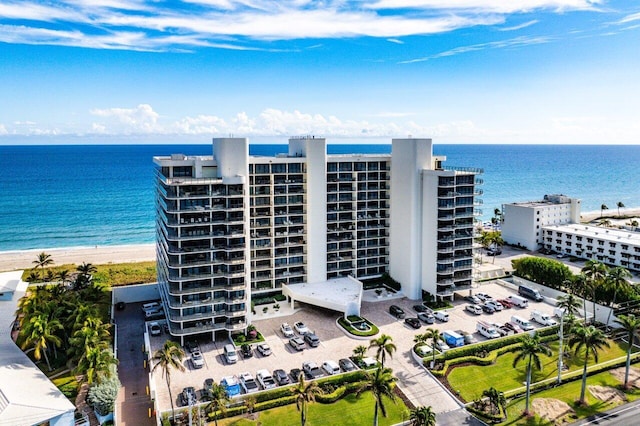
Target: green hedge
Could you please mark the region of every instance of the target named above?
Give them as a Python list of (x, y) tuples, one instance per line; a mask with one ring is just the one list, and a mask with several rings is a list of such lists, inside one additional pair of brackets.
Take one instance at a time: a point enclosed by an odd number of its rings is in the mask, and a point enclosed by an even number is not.
[(257, 402), (254, 408), (254, 411), (261, 411), (283, 406), (291, 404), (295, 402), (295, 397), (289, 390), (289, 396), (287, 396), (258, 403)]
[(53, 380), (54, 385), (64, 394), (64, 396), (70, 399), (74, 399), (77, 395), (80, 387), (80, 385), (74, 376), (65, 376)]

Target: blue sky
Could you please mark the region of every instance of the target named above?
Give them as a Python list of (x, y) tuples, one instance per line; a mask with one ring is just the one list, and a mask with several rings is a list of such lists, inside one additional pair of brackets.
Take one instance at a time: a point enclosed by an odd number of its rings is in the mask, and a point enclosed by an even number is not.
[(612, 0), (379, 0), (375, 1), (239, 0), (0, 0), (0, 144), (208, 142), (212, 136), (246, 136), (255, 141), (283, 142), (290, 135), (313, 134), (334, 141), (388, 141), (393, 137), (432, 137), (436, 143), (561, 143), (640, 144), (640, 2)]

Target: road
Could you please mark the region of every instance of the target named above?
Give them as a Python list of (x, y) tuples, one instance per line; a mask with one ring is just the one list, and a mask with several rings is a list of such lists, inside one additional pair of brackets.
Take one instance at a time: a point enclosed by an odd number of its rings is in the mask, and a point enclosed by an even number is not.
[(623, 405), (602, 413), (599, 413), (588, 418), (571, 424), (574, 426), (599, 425), (622, 426), (634, 426), (640, 423), (638, 417), (640, 414), (640, 401), (636, 401), (631, 403)]

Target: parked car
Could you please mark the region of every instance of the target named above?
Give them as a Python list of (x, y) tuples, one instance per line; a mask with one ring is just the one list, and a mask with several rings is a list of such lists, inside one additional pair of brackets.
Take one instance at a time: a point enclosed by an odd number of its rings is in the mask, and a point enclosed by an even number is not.
[(439, 311), (435, 311), (433, 315), (434, 315), (435, 319), (436, 319), (442, 322), (448, 322), (449, 320), (449, 315), (446, 311), (440, 310)]
[(195, 351), (191, 353), (191, 361), (194, 369), (198, 369), (203, 367), (204, 365), (204, 359), (202, 353), (198, 350)]
[(503, 325), (498, 327), (497, 326), (496, 331), (502, 336), (509, 336), (515, 334), (515, 331)]
[(246, 393), (253, 393), (259, 391), (259, 385), (253, 377), (249, 372), (244, 372), (239, 375), (240, 384)]
[(267, 369), (262, 369), (257, 371), (256, 376), (258, 381), (262, 387), (262, 388), (266, 390), (275, 388), (277, 386), (275, 381)]
[(198, 346), (197, 342), (193, 341), (186, 341), (184, 345), (186, 350), (190, 353), (199, 349)]
[(161, 328), (158, 322), (151, 322), (149, 325), (149, 329), (150, 333), (152, 336), (156, 336), (161, 335)]
[(419, 319), (415, 317), (409, 317), (404, 320), (406, 324), (413, 328), (414, 329), (418, 329), (421, 327), (421, 323)]
[(509, 309), (513, 307), (513, 303), (506, 299), (499, 299), (497, 300), (504, 308)]
[(244, 359), (245, 358), (251, 358), (253, 355), (253, 353), (251, 345), (245, 343), (241, 345), (241, 353)]
[(302, 364), (302, 370), (311, 378), (316, 379), (322, 377), (325, 375), (315, 362), (311, 361), (307, 361)]
[(300, 322), (296, 322), (294, 325), (295, 330), (301, 335), (304, 335), (309, 332), (309, 329), (308, 328), (303, 322), (299, 321)]
[(289, 340), (289, 345), (297, 351), (302, 351), (305, 347), (305, 343), (303, 339), (299, 337), (294, 337)]
[(320, 340), (318, 336), (314, 333), (313, 332), (309, 332), (304, 335), (304, 341), (311, 347), (315, 347), (319, 346)]
[(338, 361), (339, 365), (342, 370), (346, 372), (353, 371), (357, 369), (356, 365), (349, 359), (347, 358), (343, 358)]
[(486, 313), (491, 314), (495, 313), (495, 308), (492, 306), (485, 303), (486, 304), (481, 305), (482, 310)]
[(477, 298), (478, 298), (483, 302), (490, 301), (488, 300), (493, 300), (493, 297), (485, 293), (479, 292), (481, 293), (476, 293)]
[(493, 307), (496, 312), (502, 311), (505, 308), (500, 303), (494, 300), (487, 300), (489, 301), (485, 302), (485, 305), (489, 305), (489, 306)]
[(280, 328), (282, 333), (283, 333), (284, 337), (289, 338), (294, 336), (294, 332), (290, 325), (287, 323), (282, 323)]
[(405, 313), (403, 309), (398, 306), (394, 305), (391, 305), (389, 308), (389, 313), (393, 315), (395, 317), (399, 319), (404, 319), (405, 315)]
[(257, 351), (263, 356), (268, 356), (272, 354), (272, 352), (270, 346), (266, 343), (261, 343), (257, 345)]
[(289, 376), (287, 374), (284, 370), (280, 369), (277, 369), (273, 371), (273, 375), (274, 379), (279, 386), (283, 386), (291, 383)]
[(232, 397), (240, 394), (241, 390), (240, 385), (238, 379), (234, 376), (226, 376), (221, 379), (220, 385), (226, 390), (227, 396)]
[(481, 315), (482, 313), (482, 309), (479, 305), (475, 304), (469, 304), (465, 306), (465, 311), (469, 312), (475, 315)]
[(423, 305), (414, 305), (413, 308), (414, 311), (418, 312), (422, 312), (422, 313), (430, 311), (429, 310), (429, 309)]
[(444, 341), (440, 340), (435, 343), (436, 350), (437, 349), (441, 352), (443, 352), (450, 349), (450, 347)]
[(506, 327), (514, 331), (514, 333), (519, 333), (523, 332), (522, 328), (518, 326), (518, 325), (512, 322), (507, 322), (503, 325)]
[(299, 378), (300, 374), (304, 374), (301, 369), (297, 368), (294, 368), (290, 370), (290, 376), (291, 378), (293, 383), (295, 383), (299, 382)]
[(481, 304), (482, 301), (476, 296), (474, 295), (470, 295), (465, 297), (465, 300), (473, 304)]
[(472, 334), (466, 331), (458, 330), (458, 334), (462, 335), (464, 340), (464, 344), (466, 345), (476, 343), (479, 341)]
[(569, 256), (565, 253), (559, 253), (555, 256), (559, 259), (562, 259), (567, 257)]
[(322, 369), (329, 375), (333, 375), (341, 373), (340, 372), (340, 367), (335, 361), (329, 360), (325, 361), (322, 365)]
[(181, 393), (180, 396), (180, 405), (183, 406), (187, 406), (195, 404), (197, 403), (196, 391), (194, 387), (185, 387)]
[(426, 323), (427, 324), (432, 324), (435, 322), (435, 318), (432, 313), (421, 312), (417, 314), (417, 318)]

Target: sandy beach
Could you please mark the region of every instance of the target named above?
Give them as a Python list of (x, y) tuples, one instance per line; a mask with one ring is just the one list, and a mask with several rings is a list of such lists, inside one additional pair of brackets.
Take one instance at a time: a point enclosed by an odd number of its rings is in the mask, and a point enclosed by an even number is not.
[(55, 265), (70, 264), (80, 264), (83, 262), (95, 264), (121, 263), (151, 261), (155, 260), (155, 244), (144, 244), (141, 245), (101, 246), (89, 247), (74, 247), (0, 252), (0, 271), (8, 271), (22, 269), (29, 269), (33, 267), (33, 262), (39, 253), (45, 252), (51, 255)]
[[(628, 222), (632, 219), (627, 218), (625, 219), (615, 219), (618, 215), (618, 208), (614, 206), (602, 211), (602, 216), (609, 218), (610, 221), (615, 224), (619, 221), (621, 225), (626, 223), (624, 222)], [(620, 209), (620, 216), (627, 217), (634, 217), (637, 221), (640, 216), (640, 207), (625, 207)], [(601, 216), (601, 212), (599, 211), (582, 212), (580, 217), (582, 222), (588, 222), (599, 219)]]

